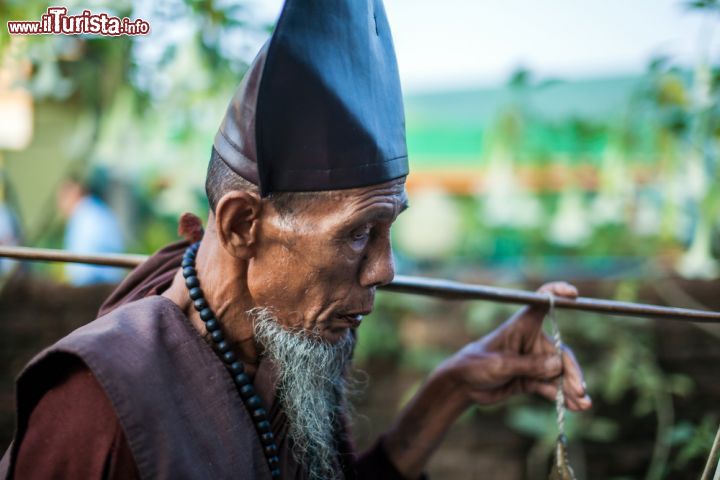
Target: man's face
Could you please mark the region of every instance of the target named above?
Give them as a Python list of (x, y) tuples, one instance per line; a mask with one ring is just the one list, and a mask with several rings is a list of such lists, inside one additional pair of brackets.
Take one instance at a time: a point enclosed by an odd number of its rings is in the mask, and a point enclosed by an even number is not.
[(284, 216), (270, 207), (265, 208), (261, 216), (256, 255), (250, 260), (248, 268), (248, 289), (256, 306), (271, 308), (282, 324), (288, 328), (313, 332), (332, 342), (342, 339), (349, 329), (359, 326), (362, 316), (372, 311), (376, 287), (390, 282), (395, 275), (390, 240), (390, 227), (397, 217), (408, 205), (403, 178), (393, 181), (369, 187), (325, 192), (316, 199), (302, 200), (299, 210)]
[(59, 188), (57, 192), (57, 203), (59, 212), (63, 218), (68, 218), (72, 213), (76, 205), (82, 198), (84, 193), (81, 185), (72, 181), (65, 181)]

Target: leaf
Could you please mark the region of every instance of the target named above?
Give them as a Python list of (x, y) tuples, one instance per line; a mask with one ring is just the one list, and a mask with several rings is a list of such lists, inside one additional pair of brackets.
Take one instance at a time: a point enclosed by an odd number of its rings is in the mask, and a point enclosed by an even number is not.
[(548, 440), (554, 438), (557, 433), (556, 420), (555, 413), (547, 409), (540, 409), (535, 407), (525, 406), (519, 406), (511, 411), (508, 418), (508, 422), (511, 427), (520, 432), (538, 439), (543, 439)]
[(668, 380), (669, 390), (673, 394), (681, 396), (688, 396), (693, 390), (695, 386), (693, 380), (689, 376), (682, 374), (674, 374), (669, 376)]
[(582, 429), (583, 433), (583, 437), (594, 441), (605, 442), (609, 442), (617, 438), (619, 430), (618, 423), (608, 418), (596, 417), (591, 419), (589, 424), (586, 428)]

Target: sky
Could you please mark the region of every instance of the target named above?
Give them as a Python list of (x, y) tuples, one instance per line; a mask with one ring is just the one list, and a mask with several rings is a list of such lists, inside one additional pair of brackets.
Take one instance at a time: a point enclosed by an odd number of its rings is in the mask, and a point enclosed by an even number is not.
[[(709, 42), (707, 33), (720, 28), (720, 19), (688, 11), (679, 0), (505, 0), (501, 2), (478, 0), (384, 0), (393, 34), (403, 88), (407, 93), (491, 86), (504, 82), (515, 69), (523, 65), (541, 78), (575, 79), (641, 73), (653, 56), (661, 54), (669, 56), (680, 64), (691, 68), (708, 51), (716, 56), (720, 53), (720, 32), (715, 31)], [(251, 4), (259, 18), (271, 21), (279, 15), (283, 0), (251, 0)]]

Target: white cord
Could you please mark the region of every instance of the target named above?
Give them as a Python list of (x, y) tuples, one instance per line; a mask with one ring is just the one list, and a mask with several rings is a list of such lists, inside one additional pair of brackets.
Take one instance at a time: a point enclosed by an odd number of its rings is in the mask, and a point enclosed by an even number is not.
[[(551, 322), (552, 336), (556, 352), (560, 359), (562, 366), (562, 358), (563, 352), (561, 335), (559, 329), (555, 312), (555, 297), (551, 292), (547, 292), (549, 299), (550, 307), (547, 315)], [(565, 436), (565, 401), (563, 389), (563, 375), (561, 374), (558, 380), (556, 399), (555, 398), (556, 408), (558, 433), (563, 439)]]

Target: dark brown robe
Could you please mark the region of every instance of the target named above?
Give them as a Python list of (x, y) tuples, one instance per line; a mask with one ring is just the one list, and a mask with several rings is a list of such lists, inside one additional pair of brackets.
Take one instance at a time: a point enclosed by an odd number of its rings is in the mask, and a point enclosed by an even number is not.
[[(179, 242), (163, 249), (130, 274), (101, 308), (101, 317), (64, 338), (35, 358), (19, 377), (17, 386), (18, 420), (15, 439), (0, 463), (1, 478), (40, 478), (229, 478), (268, 479), (270, 474), (254, 426), (225, 367), (180, 309), (170, 300), (157, 295), (168, 287), (180, 263), (186, 242)], [(307, 475), (292, 457), (286, 419), (275, 396), (272, 366), (261, 361), (254, 383), (269, 412), (272, 428), (278, 440), (283, 478), (302, 479)], [(346, 478), (400, 479), (399, 475), (387, 457), (380, 443), (361, 457), (356, 457), (346, 428), (338, 430), (338, 445)]]

